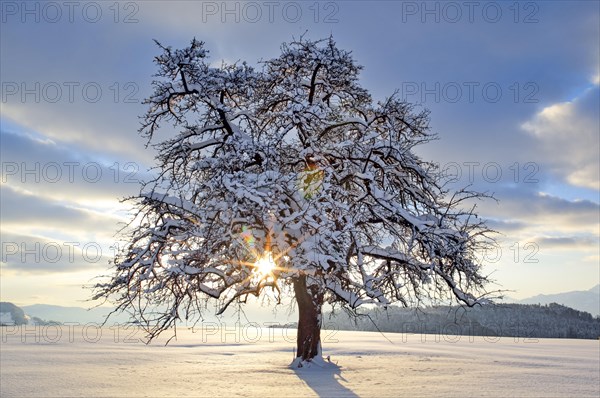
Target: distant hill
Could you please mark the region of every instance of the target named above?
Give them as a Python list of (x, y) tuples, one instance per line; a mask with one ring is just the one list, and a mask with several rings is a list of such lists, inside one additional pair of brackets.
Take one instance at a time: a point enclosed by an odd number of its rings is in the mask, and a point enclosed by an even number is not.
[[(105, 307), (99, 307), (88, 309), (81, 307), (68, 307), (55, 305), (41, 304), (35, 304), (22, 307), (26, 314), (32, 317), (64, 323), (65, 322), (76, 322), (82, 324), (93, 322), (100, 324), (104, 322), (106, 316), (111, 312), (113, 308)], [(271, 307), (259, 307), (251, 305), (244, 309), (244, 317), (256, 322), (263, 322), (267, 323), (275, 321), (282, 321), (285, 323), (289, 321), (289, 315), (283, 314), (276, 315)], [(215, 317), (213, 312), (209, 310), (203, 314), (204, 321), (231, 322), (236, 322), (238, 318), (238, 314), (232, 308), (220, 318)], [(124, 324), (130, 322), (129, 315), (122, 313), (115, 313), (109, 318), (108, 325), (112, 325), (115, 323)], [(296, 316), (291, 316), (294, 320)]]
[[(60, 322), (76, 322), (83, 324), (91, 322), (102, 323), (111, 309), (103, 307), (88, 309), (80, 307), (70, 307), (42, 304), (36, 304), (20, 307), (25, 315), (20, 315), (19, 311), (15, 312), (18, 319), (30, 317)], [(581, 311), (587, 312), (594, 316), (600, 316), (600, 284), (587, 291), (577, 291), (547, 295), (539, 295), (522, 300), (508, 299), (503, 302), (507, 303), (528, 304), (537, 304), (546, 305), (555, 303)], [(253, 321), (281, 321), (283, 316), (284, 321), (296, 320), (294, 315), (284, 314), (275, 315), (269, 307), (259, 308), (248, 306), (243, 312)], [(109, 324), (120, 323), (126, 323), (130, 320), (127, 314), (113, 314), (109, 320)], [(209, 310), (204, 317), (209, 320), (213, 320)], [(12, 305), (11, 303), (1, 303)], [(6, 313), (11, 311), (2, 311)]]
[(588, 312), (594, 316), (600, 316), (600, 284), (587, 291), (574, 291), (562, 293), (545, 295), (543, 294), (520, 300), (515, 300), (515, 302), (522, 304), (545, 304), (556, 303), (582, 311)]
[[(93, 322), (94, 323), (102, 323), (112, 309), (100, 307), (96, 308), (88, 309), (80, 307), (66, 307), (54, 305), (40, 304), (35, 304), (22, 307), (26, 314), (33, 317), (61, 322), (76, 322), (82, 324)], [(116, 322), (121, 323), (126, 323), (129, 319), (128, 315), (120, 314), (116, 314), (110, 317), (109, 324)]]
[(387, 311), (380, 309), (368, 309), (359, 312), (364, 315), (355, 318), (344, 312), (323, 315), (325, 328), (348, 330), (376, 331), (415, 334), (432, 334), (440, 336), (463, 335), (479, 336), (537, 338), (565, 338), (598, 339), (600, 335), (600, 317), (595, 318), (589, 313), (580, 311), (554, 303), (546, 305), (530, 304), (508, 304), (486, 305), (470, 308), (442, 306), (428, 307), (417, 310), (411, 308), (389, 307)]
[(0, 325), (20, 325), (27, 324), (28, 321), (23, 310), (17, 306), (12, 303), (8, 302), (0, 302)]

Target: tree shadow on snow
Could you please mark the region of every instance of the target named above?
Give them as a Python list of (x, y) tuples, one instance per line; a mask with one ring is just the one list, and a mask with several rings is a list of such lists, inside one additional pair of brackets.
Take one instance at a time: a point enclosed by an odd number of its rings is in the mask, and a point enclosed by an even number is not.
[(357, 397), (359, 396), (340, 382), (347, 382), (342, 375), (342, 370), (340, 366), (335, 365), (332, 363), (326, 363), (324, 367), (318, 366), (312, 366), (309, 368), (304, 367), (302, 368), (291, 367), (295, 372), (298, 377), (320, 397)]

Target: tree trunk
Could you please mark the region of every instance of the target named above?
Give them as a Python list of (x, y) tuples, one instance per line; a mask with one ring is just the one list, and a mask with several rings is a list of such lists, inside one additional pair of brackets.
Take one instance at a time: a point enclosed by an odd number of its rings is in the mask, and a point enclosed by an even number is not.
[(294, 290), (299, 312), (299, 316), (297, 336), (297, 356), (303, 360), (309, 360), (321, 354), (320, 336), (321, 322), (321, 311), (323, 300), (323, 294), (320, 288), (316, 285), (307, 286), (306, 275), (301, 276), (293, 279)]

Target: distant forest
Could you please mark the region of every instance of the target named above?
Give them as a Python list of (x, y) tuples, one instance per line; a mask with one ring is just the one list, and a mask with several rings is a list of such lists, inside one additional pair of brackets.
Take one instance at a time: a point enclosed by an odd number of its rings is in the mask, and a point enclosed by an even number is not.
[(455, 306), (438, 306), (419, 309), (391, 306), (387, 310), (379, 309), (362, 310), (359, 317), (340, 311), (324, 315), (324, 327), (331, 329), (390, 332), (410, 334), (430, 334), (451, 336), (456, 335), (532, 338), (557, 338), (596, 339), (600, 338), (600, 317), (595, 318), (589, 313), (580, 311), (554, 303), (546, 305), (500, 304), (467, 308)]

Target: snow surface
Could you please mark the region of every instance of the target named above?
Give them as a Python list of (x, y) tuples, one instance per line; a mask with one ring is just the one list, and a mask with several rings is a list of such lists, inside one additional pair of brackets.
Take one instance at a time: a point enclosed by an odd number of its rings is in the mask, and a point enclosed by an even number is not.
[(123, 326), (110, 328), (53, 326), (2, 327), (0, 395), (4, 397), (71, 397), (76, 396), (107, 397), (302, 397), (306, 396), (343, 397), (600, 397), (600, 346), (597, 340), (487, 338), (476, 336), (450, 336), (386, 333), (387, 340), (380, 333), (360, 332), (323, 332), (323, 354), (340, 367), (290, 369), (295, 331), (283, 329), (260, 329), (251, 325), (238, 330), (229, 325), (224, 329), (209, 323), (196, 331), (179, 330), (177, 339), (164, 347), (165, 338), (147, 346), (135, 340), (143, 335)]

